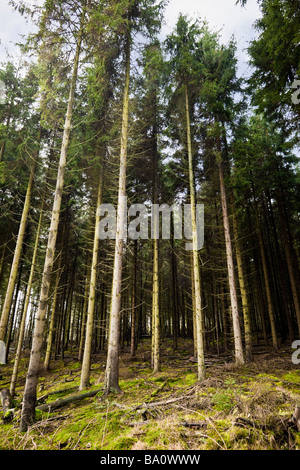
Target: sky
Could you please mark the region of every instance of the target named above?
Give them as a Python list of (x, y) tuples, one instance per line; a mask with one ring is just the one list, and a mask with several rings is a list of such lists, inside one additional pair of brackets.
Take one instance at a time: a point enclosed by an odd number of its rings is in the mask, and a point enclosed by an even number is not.
[[(247, 47), (256, 34), (253, 24), (260, 16), (257, 0), (248, 0), (247, 6), (243, 9), (240, 5), (236, 5), (236, 0), (170, 0), (165, 12), (165, 24), (163, 27), (163, 34), (167, 34), (171, 32), (177, 20), (179, 13), (187, 14), (191, 19), (199, 18), (206, 19), (211, 30), (221, 30), (222, 42), (227, 43), (233, 34), (237, 42), (238, 72), (239, 76), (248, 76), (250, 72), (248, 63)], [(28, 23), (19, 13), (14, 11), (7, 0), (0, 0), (0, 62), (7, 61), (7, 51), (10, 55), (12, 60), (16, 61), (19, 55), (18, 48), (14, 47), (14, 43), (18, 42), (22, 42), (22, 35), (26, 35), (34, 30), (32, 23)], [(26, 0), (26, 3), (33, 3), (35, 0)], [(36, 0), (42, 3), (44, 0)]]

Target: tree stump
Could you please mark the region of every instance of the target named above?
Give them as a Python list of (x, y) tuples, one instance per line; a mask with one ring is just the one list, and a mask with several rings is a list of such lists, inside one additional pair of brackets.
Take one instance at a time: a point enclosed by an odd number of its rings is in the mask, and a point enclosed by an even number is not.
[(7, 388), (0, 391), (1, 404), (3, 409), (3, 414), (2, 418), (4, 422), (11, 421), (13, 418), (14, 414), (13, 405), (13, 401), (8, 388), (7, 390)]
[(300, 406), (296, 404), (295, 409), (292, 419), (295, 424), (297, 428), (298, 432), (300, 432)]

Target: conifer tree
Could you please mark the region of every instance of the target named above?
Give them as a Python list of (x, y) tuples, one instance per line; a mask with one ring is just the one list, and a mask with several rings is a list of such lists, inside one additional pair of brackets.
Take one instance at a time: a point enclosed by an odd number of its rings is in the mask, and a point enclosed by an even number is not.
[[(33, 419), (35, 414), (36, 392), (40, 362), (46, 311), (50, 285), (51, 274), (55, 253), (57, 234), (64, 181), (64, 175), (71, 129), (72, 112), (74, 103), (76, 84), (85, 23), (86, 19), (86, 1), (84, 0), (82, 6), (80, 13), (80, 21), (77, 38), (70, 90), (62, 140), (60, 159), (55, 193), (53, 205), (51, 223), (49, 231), (48, 243), (43, 273), (38, 312), (36, 318), (31, 355), (26, 383), (24, 393), (20, 429), (24, 432)], [(46, 12), (47, 16), (52, 13), (51, 9)]]

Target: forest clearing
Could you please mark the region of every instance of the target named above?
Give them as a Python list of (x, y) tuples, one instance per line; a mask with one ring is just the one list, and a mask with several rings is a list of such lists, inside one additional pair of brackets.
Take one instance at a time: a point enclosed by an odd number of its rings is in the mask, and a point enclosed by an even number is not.
[[(17, 44), (22, 58), (15, 62), (10, 54), (0, 67), (0, 395), (1, 399), (0, 450), (166, 450), (173, 451), (222, 450), (299, 450), (300, 442), (300, 224), (299, 110), (300, 106), (300, 6), (298, 0), (258, 0), (259, 15), (253, 27), (255, 32), (248, 46), (247, 76), (240, 70), (240, 46), (233, 35), (227, 42), (204, 18), (179, 13), (173, 27), (166, 30), (168, 0), (7, 0), (13, 20), (18, 15), (32, 24), (32, 31)], [(235, 9), (251, 8), (247, 0), (232, 0)]]

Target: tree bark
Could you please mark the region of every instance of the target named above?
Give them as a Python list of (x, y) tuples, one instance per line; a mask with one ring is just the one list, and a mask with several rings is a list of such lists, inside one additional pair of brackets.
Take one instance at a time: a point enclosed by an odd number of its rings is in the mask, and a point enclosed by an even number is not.
[(103, 178), (103, 168), (101, 166), (98, 190), (96, 210), (95, 225), (94, 233), (93, 252), (91, 270), (89, 294), (87, 317), (85, 339), (85, 344), (82, 365), (81, 376), (81, 380), (79, 389), (82, 390), (89, 387), (90, 369), (93, 327), (95, 303), (97, 276), (97, 269), (99, 245), (99, 234), (100, 212), (100, 206), (102, 202)]
[(217, 140), (218, 156), (218, 166), (220, 185), (222, 210), (225, 242), (227, 265), (231, 305), (233, 328), (235, 351), (236, 364), (239, 365), (244, 364), (244, 358), (240, 326), (238, 306), (237, 295), (236, 290), (233, 257), (231, 238), (226, 193), (223, 169), (221, 158), (221, 149), (220, 140), (218, 136)]
[(2, 312), (0, 324), (0, 340), (5, 341), (6, 334), (9, 317), (17, 275), (22, 251), (23, 243), (27, 222), (30, 206), (31, 197), (35, 173), (37, 165), (37, 154), (35, 160), (35, 161), (31, 170), (27, 188), (27, 190), (23, 210), (19, 228), (15, 250), (12, 264), (7, 288), (3, 307)]
[(14, 365), (13, 370), (10, 387), (10, 393), (12, 397), (14, 396), (19, 365), (24, 335), (27, 314), (30, 298), (31, 291), (36, 263), (37, 256), (39, 243), (39, 239), (42, 222), (43, 212), (43, 206), (40, 211), (40, 215), (36, 235), (34, 248), (31, 263), (31, 268), (29, 277), (27, 285), (25, 301), (21, 319), (18, 342), (15, 356), (14, 361)]
[(46, 352), (44, 362), (44, 371), (48, 371), (50, 367), (50, 362), (54, 332), (55, 323), (56, 317), (57, 301), (59, 285), (60, 278), (61, 274), (61, 270), (62, 254), (60, 254), (59, 259), (58, 268), (57, 270), (54, 291), (53, 300), (51, 308), (51, 316), (48, 335), (47, 342)]
[(205, 379), (206, 375), (204, 359), (203, 329), (202, 308), (201, 290), (200, 281), (198, 249), (197, 236), (197, 225), (196, 214), (194, 181), (193, 164), (192, 151), (189, 104), (188, 89), (187, 85), (185, 85), (185, 100), (187, 143), (188, 157), (189, 181), (192, 227), (192, 241), (193, 247), (192, 251), (193, 269), (194, 292), (195, 300), (195, 315), (197, 354), (198, 362), (198, 380), (200, 381)]
[(120, 166), (119, 175), (118, 205), (117, 212), (117, 226), (115, 244), (114, 264), (110, 313), (110, 317), (108, 347), (107, 360), (105, 376), (105, 386), (107, 395), (111, 391), (120, 392), (119, 381), (119, 355), (120, 323), (121, 292), (122, 278), (123, 248), (125, 232), (124, 228), (126, 212), (126, 175), (127, 159), (129, 108), (129, 96), (131, 53), (131, 39), (130, 31), (128, 31), (125, 55), (126, 53), (125, 82), (123, 100), (122, 127), (121, 136)]
[(256, 223), (258, 235), (259, 243), (263, 273), (266, 293), (267, 301), (267, 305), (271, 329), (272, 341), (274, 349), (277, 350), (278, 348), (277, 334), (276, 332), (275, 319), (273, 305), (271, 292), (268, 274), (267, 262), (266, 257), (261, 230), (258, 214), (257, 208), (255, 205), (255, 211)]
[(233, 226), (234, 240), (236, 251), (236, 255), (238, 272), (238, 276), (240, 288), (242, 304), (243, 312), (244, 325), (245, 337), (245, 352), (247, 361), (251, 361), (252, 357), (252, 346), (251, 327), (251, 323), (248, 298), (245, 281), (243, 263), (240, 245), (236, 216), (234, 206), (233, 208), (232, 218)]
[(159, 265), (158, 244), (158, 240), (154, 238), (153, 243), (153, 277), (152, 300), (152, 364), (153, 372), (156, 373), (160, 371), (160, 325), (159, 302)]
[[(161, 367), (160, 348), (160, 319), (159, 296), (159, 240), (155, 236), (153, 240), (153, 257), (152, 302), (152, 364), (153, 372), (155, 373), (159, 372)], [(158, 159), (157, 136), (157, 99), (156, 92), (154, 92), (154, 121), (152, 137), (153, 157), (152, 177), (153, 183), (153, 204), (158, 204)], [(159, 222), (158, 217), (154, 217), (154, 233), (159, 235)]]
[[(3, 414), (3, 420), (6, 421), (13, 419), (11, 413), (7, 413), (12, 409), (13, 405), (13, 402), (12, 397), (8, 389), (2, 389), (0, 392), (1, 406), (2, 404)], [(6, 415), (10, 414), (9, 415), (9, 416)]]
[(283, 206), (280, 198), (278, 198), (279, 206), (279, 211), (281, 226), (281, 231), (284, 250), (286, 258), (286, 262), (287, 264), (292, 295), (295, 311), (298, 329), (298, 333), (300, 338), (300, 305), (299, 296), (297, 288), (296, 276), (294, 272), (292, 257), (288, 236), (288, 229), (284, 212)]
[(79, 60), (83, 35), (86, 7), (84, 7), (81, 17), (80, 29), (78, 35), (68, 104), (64, 128), (55, 193), (50, 227), (42, 280), (38, 310), (36, 318), (29, 367), (27, 375), (23, 399), (20, 427), (20, 430), (25, 432), (28, 426), (33, 422), (35, 414), (36, 392), (40, 363), (45, 321), (50, 285), (52, 269), (54, 258), (59, 220), (64, 182), (64, 178), (71, 127), (72, 113), (75, 96), (75, 90), (78, 72)]
[(81, 361), (83, 357), (84, 345), (85, 340), (86, 324), (87, 312), (89, 288), (88, 276), (86, 276), (85, 286), (84, 293), (84, 298), (82, 312), (82, 316), (80, 334), (80, 338), (78, 356), (78, 360)]
[(137, 250), (138, 246), (137, 241), (136, 239), (134, 242), (134, 259), (133, 274), (132, 287), (131, 310), (131, 332), (130, 353), (131, 357), (135, 357), (136, 345), (136, 299), (137, 277)]

